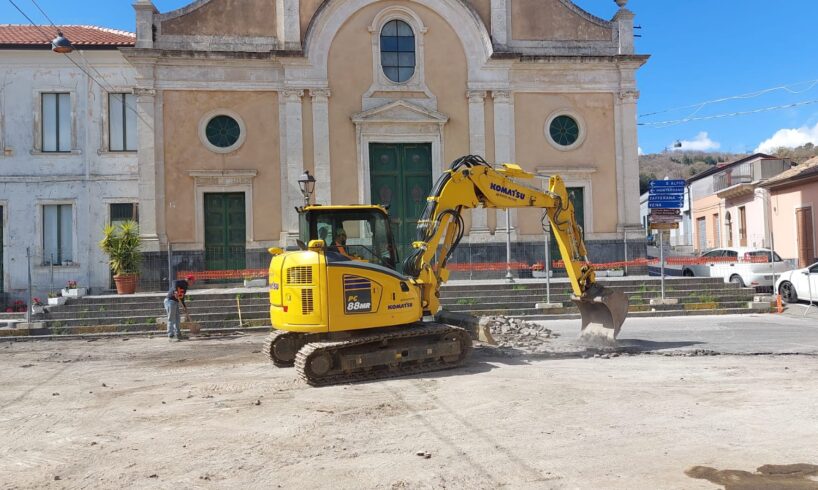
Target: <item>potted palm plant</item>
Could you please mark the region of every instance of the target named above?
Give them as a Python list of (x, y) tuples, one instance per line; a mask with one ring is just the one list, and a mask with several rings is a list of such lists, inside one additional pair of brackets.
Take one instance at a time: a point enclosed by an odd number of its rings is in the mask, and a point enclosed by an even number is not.
[(140, 248), (141, 242), (137, 223), (131, 219), (114, 225), (107, 225), (103, 231), (103, 238), (99, 243), (100, 248), (108, 255), (110, 266), (113, 272), (118, 294), (131, 294), (135, 292), (139, 277), (139, 268), (141, 260)]

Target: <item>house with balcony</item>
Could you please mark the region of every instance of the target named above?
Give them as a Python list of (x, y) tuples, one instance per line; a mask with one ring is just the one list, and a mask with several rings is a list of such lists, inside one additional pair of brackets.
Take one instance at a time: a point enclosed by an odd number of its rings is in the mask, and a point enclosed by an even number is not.
[(688, 193), (690, 198), (694, 248), (699, 252), (718, 247), (771, 247), (770, 225), (769, 192), (761, 184), (793, 167), (793, 162), (761, 153), (757, 153), (735, 161), (722, 164), (699, 174), (687, 180)]

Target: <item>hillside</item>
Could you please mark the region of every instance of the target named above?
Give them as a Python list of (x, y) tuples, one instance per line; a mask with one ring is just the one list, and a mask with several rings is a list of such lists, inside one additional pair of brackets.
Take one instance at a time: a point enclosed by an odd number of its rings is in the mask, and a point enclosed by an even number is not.
[[(647, 192), (649, 180), (667, 178), (674, 179), (687, 179), (702, 171), (711, 168), (718, 163), (734, 161), (748, 155), (719, 152), (680, 151), (666, 152), (642, 155), (639, 156), (640, 174), (640, 193)], [(773, 155), (782, 158), (788, 158), (799, 164), (813, 157), (818, 155), (818, 147), (811, 143), (795, 148), (779, 148)]]

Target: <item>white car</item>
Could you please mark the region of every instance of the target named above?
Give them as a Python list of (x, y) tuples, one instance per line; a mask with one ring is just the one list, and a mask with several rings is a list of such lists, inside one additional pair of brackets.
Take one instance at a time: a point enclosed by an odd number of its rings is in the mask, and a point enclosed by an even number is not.
[[(727, 247), (714, 249), (703, 254), (698, 258), (703, 259), (700, 263), (683, 265), (682, 276), (693, 277), (722, 277), (725, 283), (734, 283), (742, 287), (769, 288), (773, 287), (773, 277), (778, 276), (791, 268), (790, 264), (782, 260), (778, 254), (762, 248)], [(769, 259), (772, 252), (773, 258), (772, 264)]]
[(781, 295), (784, 302), (789, 303), (795, 303), (799, 301), (818, 301), (818, 262), (804, 268), (791, 270), (783, 273), (780, 278), (776, 281), (775, 290)]

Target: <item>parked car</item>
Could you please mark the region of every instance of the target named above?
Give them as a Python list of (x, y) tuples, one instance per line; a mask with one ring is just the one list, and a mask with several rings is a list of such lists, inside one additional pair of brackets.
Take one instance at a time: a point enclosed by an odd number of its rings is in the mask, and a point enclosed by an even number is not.
[(775, 289), (781, 295), (784, 302), (789, 303), (795, 303), (799, 301), (818, 301), (818, 262), (817, 262), (805, 268), (797, 269), (784, 272), (776, 282)]
[[(735, 283), (742, 287), (766, 288), (769, 290), (773, 285), (773, 275), (778, 276), (791, 268), (790, 264), (782, 260), (778, 254), (762, 248), (729, 247), (714, 249), (704, 253), (700, 257), (703, 261), (697, 263), (684, 265), (681, 275), (689, 277), (722, 277), (726, 283)], [(773, 255), (773, 263), (769, 262), (771, 254)]]

